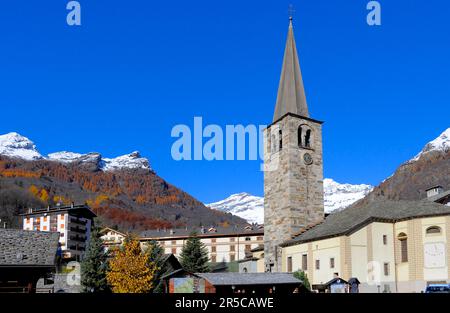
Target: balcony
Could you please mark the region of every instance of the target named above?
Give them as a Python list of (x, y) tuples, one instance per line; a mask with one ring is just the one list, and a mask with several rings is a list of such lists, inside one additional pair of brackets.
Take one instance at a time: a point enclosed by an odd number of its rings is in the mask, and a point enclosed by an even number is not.
[(70, 223), (78, 224), (81, 225), (85, 226), (87, 223), (87, 221), (84, 221), (78, 218), (71, 217), (70, 219)]
[(70, 240), (74, 241), (83, 242), (83, 244), (86, 240), (86, 236), (73, 235), (75, 236), (70, 236)]
[(81, 244), (73, 244), (69, 246), (69, 249), (73, 251), (85, 251), (85, 246)]
[(70, 227), (70, 231), (73, 232), (79, 233), (81, 234), (85, 234), (86, 232), (86, 227), (81, 227), (77, 225), (78, 226), (73, 227), (73, 226)]

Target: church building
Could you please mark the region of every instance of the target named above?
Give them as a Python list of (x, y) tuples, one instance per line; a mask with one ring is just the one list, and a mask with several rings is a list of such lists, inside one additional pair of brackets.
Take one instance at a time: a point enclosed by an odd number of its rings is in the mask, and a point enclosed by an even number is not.
[(441, 192), (442, 187), (435, 187), (428, 192), (430, 198), (418, 201), (365, 201), (325, 217), (324, 210), (323, 181), (322, 123), (312, 118), (309, 114), (291, 18), (289, 27), (273, 121), (265, 131), (264, 164), (264, 215), (264, 247), (252, 250), (252, 255), (241, 263), (242, 268), (268, 272), (286, 272), (305, 271), (314, 289), (320, 290), (336, 277), (345, 281), (359, 281), (361, 292), (422, 292), (429, 284), (450, 284), (450, 210), (448, 193)]

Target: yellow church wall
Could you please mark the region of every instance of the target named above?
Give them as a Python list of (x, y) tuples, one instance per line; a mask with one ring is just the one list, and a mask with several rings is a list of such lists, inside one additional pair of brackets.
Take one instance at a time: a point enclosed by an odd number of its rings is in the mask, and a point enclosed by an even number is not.
[[(307, 243), (305, 244), (301, 244), (287, 247), (283, 248), (282, 255), (283, 253), (282, 264), (282, 270), (283, 272), (287, 272), (287, 261), (288, 257), (292, 257), (292, 269), (294, 272), (298, 270), (305, 270), (303, 269), (302, 268), (302, 255), (306, 254), (307, 256), (308, 254), (308, 245)], [(311, 264), (307, 264), (309, 268)]]
[[(448, 244), (447, 239), (446, 218), (444, 217), (435, 217), (433, 218), (425, 218), (421, 220), (424, 250), (427, 245), (435, 243), (442, 244), (446, 245), (445, 252), (443, 257), (445, 266), (438, 268), (429, 268), (424, 259), (423, 279), (428, 282), (437, 281), (446, 281), (448, 278), (448, 267), (447, 256), (449, 249), (449, 242)], [(427, 234), (426, 231), (430, 226), (438, 226), (441, 230), (441, 234)]]
[[(334, 273), (340, 273), (341, 269), (341, 237), (334, 238), (317, 241), (312, 243), (312, 264), (307, 265), (312, 269), (313, 275), (313, 279), (312, 280), (313, 284), (322, 284), (327, 282), (334, 278)], [(331, 267), (330, 260), (332, 258), (334, 258), (334, 268)], [(319, 260), (320, 266), (318, 270), (316, 267), (316, 261)]]
[(407, 223), (406, 221), (402, 221), (395, 224), (394, 225), (394, 230), (395, 234), (394, 241), (395, 256), (397, 275), (397, 281), (402, 282), (408, 281), (409, 279), (409, 264), (408, 262), (404, 263), (401, 262), (401, 252), (400, 254), (401, 248), (400, 242), (397, 238), (400, 233), (404, 233), (408, 235)]
[(363, 283), (367, 281), (367, 232), (366, 227), (350, 235), (351, 253), (351, 261), (352, 267), (350, 276), (358, 278), (359, 281)]
[[(371, 223), (372, 237), (372, 253), (374, 265), (379, 269), (379, 275), (375, 279), (374, 283), (380, 286), (381, 291), (387, 290), (388, 291), (395, 291), (396, 271), (394, 252), (394, 225), (391, 223), (377, 223)], [(387, 240), (382, 239), (385, 235)]]

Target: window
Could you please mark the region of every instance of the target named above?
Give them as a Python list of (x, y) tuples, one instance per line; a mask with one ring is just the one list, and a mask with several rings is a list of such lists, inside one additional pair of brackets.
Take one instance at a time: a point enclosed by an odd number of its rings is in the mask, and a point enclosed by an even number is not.
[(408, 254), (407, 239), (407, 235), (404, 233), (400, 233), (397, 237), (400, 242), (401, 246), (400, 250), (401, 254), (401, 262), (403, 263), (408, 262)]
[(383, 245), (387, 245), (387, 235), (383, 235)]
[(64, 237), (64, 233), (60, 233), (60, 237), (63, 238)]
[(235, 255), (230, 255), (230, 260), (231, 262), (235, 261)]
[(287, 272), (291, 273), (292, 271), (292, 257), (288, 257), (287, 260)]
[(306, 271), (308, 266), (307, 265), (307, 256), (308, 255), (304, 254), (302, 256), (302, 270), (305, 271)]
[(307, 148), (311, 148), (311, 146), (312, 130), (306, 125), (303, 125), (299, 126), (297, 135), (298, 145), (300, 147)]
[(257, 239), (258, 241), (262, 241), (263, 239), (263, 237), (262, 236), (258, 236)]
[(245, 240), (246, 241), (251, 241), (251, 238), (250, 237), (246, 237)]
[(47, 226), (43, 226), (43, 231), (47, 231)]
[(212, 246), (211, 248), (211, 252), (214, 253), (216, 252), (216, 246)]
[(251, 245), (245, 245), (245, 251), (248, 252), (251, 250)]
[(283, 150), (282, 149), (283, 142), (282, 139), (282, 130), (279, 130), (279, 151)]
[(301, 125), (298, 129), (298, 146), (301, 147), (303, 146), (302, 141), (302, 127)]
[(64, 224), (60, 224), (60, 229), (64, 229)]
[(215, 263), (216, 261), (216, 256), (214, 255), (212, 256), (211, 257), (211, 262)]
[(44, 216), (43, 218), (43, 222), (47, 222), (47, 216)]
[(389, 263), (384, 263), (384, 274), (385, 276), (389, 276), (390, 274), (390, 272)]
[(330, 268), (333, 269), (335, 268), (335, 259), (334, 258), (330, 258)]
[(245, 266), (243, 269), (244, 274), (245, 273), (249, 272), (248, 271), (248, 270)]
[(320, 260), (316, 260), (315, 263), (316, 270), (319, 270), (320, 268)]
[(174, 240), (172, 240), (171, 243), (172, 245), (176, 245), (176, 241)]
[(235, 245), (231, 245), (230, 247), (230, 251), (233, 252), (235, 252)]
[(216, 241), (216, 238), (212, 238), (211, 241), (213, 243), (217, 242)]
[(434, 234), (441, 234), (441, 228), (437, 226), (431, 226), (426, 229), (426, 233), (427, 235)]

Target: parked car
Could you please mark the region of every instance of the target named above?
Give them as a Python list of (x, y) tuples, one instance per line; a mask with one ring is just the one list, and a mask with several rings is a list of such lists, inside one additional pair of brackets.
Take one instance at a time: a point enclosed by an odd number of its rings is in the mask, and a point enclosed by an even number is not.
[(450, 293), (450, 285), (442, 284), (433, 284), (435, 285), (430, 285), (426, 287), (425, 293)]

